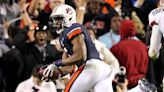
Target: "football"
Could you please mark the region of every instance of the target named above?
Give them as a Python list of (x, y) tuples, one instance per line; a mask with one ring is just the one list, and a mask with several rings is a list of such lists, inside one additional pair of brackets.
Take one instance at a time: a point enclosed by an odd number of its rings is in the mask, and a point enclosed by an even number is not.
[[(60, 72), (59, 68), (56, 68), (53, 73), (53, 76), (51, 77), (47, 77), (48, 79), (53, 81), (61, 77), (61, 70)], [(48, 66), (44, 66), (40, 68), (39, 72), (38, 72), (40, 77), (42, 78), (44, 76), (43, 73), (47, 67)], [(43, 78), (43, 80), (44, 80), (44, 79)], [(46, 78), (46, 80), (47, 80), (47, 79)]]

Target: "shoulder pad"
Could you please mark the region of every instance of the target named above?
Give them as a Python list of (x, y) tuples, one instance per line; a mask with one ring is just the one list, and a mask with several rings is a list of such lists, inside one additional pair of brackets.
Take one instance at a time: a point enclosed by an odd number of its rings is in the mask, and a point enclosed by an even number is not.
[(79, 34), (83, 33), (82, 32), (82, 26), (79, 24), (74, 24), (69, 28), (67, 29), (69, 30), (67, 34), (68, 39), (71, 39)]

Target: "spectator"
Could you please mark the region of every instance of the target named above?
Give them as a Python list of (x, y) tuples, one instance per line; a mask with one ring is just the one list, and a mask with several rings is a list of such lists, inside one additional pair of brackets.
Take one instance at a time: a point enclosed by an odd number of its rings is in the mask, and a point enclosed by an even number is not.
[(21, 13), (21, 10), (19, 6), (16, 2), (13, 1), (15, 0), (1, 0), (0, 7), (0, 31), (3, 35), (2, 39), (3, 38), (8, 38), (7, 31), (8, 26), (12, 23), (14, 23), (11, 25), (15, 25), (15, 21), (12, 20), (15, 19), (19, 17)]
[(38, 74), (40, 67), (38, 64), (37, 66), (35, 66), (32, 72), (32, 76), (28, 79), (20, 83), (17, 88), (15, 92), (57, 92), (55, 84), (52, 82), (45, 82), (41, 80), (41, 76)]
[(138, 40), (135, 40), (134, 37), (136, 34), (136, 30), (134, 24), (131, 20), (123, 20), (121, 23), (120, 29), (121, 41), (113, 46), (111, 49), (111, 51), (115, 56), (118, 60), (121, 66), (122, 66), (126, 67), (127, 71), (127, 78), (129, 82), (128, 87), (128, 88), (132, 88), (136, 86), (138, 82), (138, 80), (144, 77), (146, 77), (145, 76), (147, 72), (148, 59), (148, 55), (147, 50), (148, 52), (147, 46), (145, 44)]
[(1, 18), (0, 16), (0, 24), (3, 24), (4, 21), (9, 21), (19, 16), (21, 12), (20, 10), (21, 10), (19, 6), (16, 2), (13, 1), (15, 0), (9, 1), (11, 0), (2, 0), (0, 4), (0, 10), (1, 8), (0, 14)]
[(115, 13), (111, 19), (111, 26), (110, 24), (111, 28), (112, 29), (108, 30), (110, 31), (105, 34), (99, 37), (98, 40), (105, 44), (109, 50), (114, 44), (115, 44), (119, 42), (120, 40), (119, 30), (121, 18), (118, 14), (119, 13)]
[(10, 50), (8, 46), (6, 44), (0, 43), (0, 59), (2, 57), (4, 53), (8, 52)]
[(147, 17), (151, 10), (155, 8), (157, 4), (158, 0), (131, 0), (136, 2), (133, 3), (133, 5), (137, 14), (137, 16), (138, 16), (145, 26), (145, 27), (148, 26), (148, 17)]
[(22, 73), (23, 69), (22, 71), (22, 67), (24, 67), (24, 65), (20, 57), (20, 53), (18, 49), (14, 48), (15, 46), (13, 44), (13, 39), (14, 37), (20, 29), (19, 29), (16, 27), (12, 25), (10, 25), (8, 29), (9, 38), (8, 43), (7, 43), (10, 48), (11, 48), (8, 52), (4, 53), (2, 57), (1, 58), (0, 66), (2, 70), (3, 78), (5, 86), (4, 84), (4, 90), (7, 92), (11, 92), (15, 91), (15, 89), (20, 81), (22, 81), (22, 78), (20, 77), (20, 73)]
[(49, 17), (52, 11), (56, 6), (60, 4), (64, 4), (65, 2), (65, 0), (51, 0), (47, 3), (46, 4), (44, 8), (45, 9), (41, 9), (37, 12), (39, 13), (37, 17), (36, 18), (39, 22), (40, 25), (47, 25), (48, 26)]
[(146, 27), (148, 24), (148, 18), (147, 17), (150, 11), (155, 8), (158, 1), (159, 0), (122, 0), (122, 16), (127, 16), (131, 17), (132, 10), (133, 12), (134, 10), (141, 21), (145, 26), (145, 30), (146, 28)]
[[(32, 70), (35, 65), (42, 64), (46, 64), (50, 63), (55, 60), (61, 58), (60, 53), (59, 54), (55, 47), (55, 46), (49, 44), (47, 38), (47, 29), (45, 30), (41, 29), (43, 28), (43, 26), (39, 26), (40, 29), (38, 31), (36, 28), (36, 32), (26, 30), (29, 28), (23, 30), (16, 28), (19, 32), (14, 36), (14, 40), (13, 41), (15, 44), (15, 48), (3, 55), (5, 56), (2, 57), (1, 68), (2, 66), (2, 71), (6, 81), (6, 88), (7, 92), (14, 92), (16, 87), (17, 87), (18, 83), (25, 80), (31, 76)], [(36, 40), (32, 42), (26, 42), (28, 38), (28, 37), (33, 38), (37, 39)], [(35, 37), (31, 36), (35, 33)], [(43, 51), (43, 54), (40, 52)]]
[(132, 11), (131, 15), (131, 19), (134, 23), (136, 28), (137, 33), (136, 34), (138, 37), (139, 38), (141, 39), (144, 38), (145, 34), (144, 25), (137, 15), (135, 11)]
[(0, 65), (0, 66), (2, 70), (3, 78), (5, 81), (5, 91), (7, 92), (11, 92), (15, 91), (15, 89), (19, 83), (20, 82), (25, 79), (23, 77), (22, 79), (22, 74), (24, 71), (24, 67), (25, 61), (24, 63), (21, 59), (21, 54), (18, 49), (14, 48), (15, 49), (12, 49), (8, 52), (4, 54), (1, 60)]
[(116, 58), (110, 51), (106, 46), (106, 45), (101, 42), (100, 41), (96, 39), (96, 34), (95, 36), (96, 32), (96, 28), (92, 23), (90, 26), (86, 27), (94, 43), (96, 48), (99, 52), (100, 54), (100, 58), (105, 62), (110, 65), (114, 67), (115, 72), (117, 73), (119, 69), (119, 64), (117, 59)]
[[(31, 73), (30, 69), (31, 70), (35, 65), (40, 64), (45, 64), (50, 63), (55, 60), (60, 58), (60, 56), (58, 52), (55, 47), (55, 46), (49, 44), (48, 41), (48, 29), (47, 31), (46, 26), (39, 26), (34, 30), (29, 30), (28, 32), (28, 30), (20, 32), (15, 36), (14, 41), (16, 48), (20, 49), (19, 50), (22, 54), (22, 58), (23, 62), (28, 62), (28, 64), (24, 66), (25, 70), (24, 69), (25, 77), (26, 80), (30, 75)], [(29, 37), (30, 40), (28, 40), (33, 42), (26, 42)], [(33, 40), (34, 39), (36, 40)]]
[[(84, 20), (83, 23), (85, 24), (93, 22), (96, 24), (97, 31), (96, 36), (98, 37), (102, 35), (107, 32), (108, 32), (108, 30), (110, 27), (109, 21), (111, 18), (111, 17), (115, 12), (113, 8), (107, 3), (102, 0), (90, 0), (87, 5), (86, 7), (86, 11), (84, 16)], [(106, 11), (105, 12), (103, 11), (104, 7), (106, 7)], [(86, 1), (88, 0), (84, 0)]]

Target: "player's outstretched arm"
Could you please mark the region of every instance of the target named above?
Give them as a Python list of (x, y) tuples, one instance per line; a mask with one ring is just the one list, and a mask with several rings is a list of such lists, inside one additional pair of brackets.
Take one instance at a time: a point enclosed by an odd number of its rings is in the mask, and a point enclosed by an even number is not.
[(161, 45), (161, 41), (162, 35), (160, 31), (159, 30), (159, 25), (153, 25), (152, 29), (152, 33), (151, 37), (150, 42), (149, 54), (150, 58), (155, 59), (157, 59), (159, 56), (159, 52)]

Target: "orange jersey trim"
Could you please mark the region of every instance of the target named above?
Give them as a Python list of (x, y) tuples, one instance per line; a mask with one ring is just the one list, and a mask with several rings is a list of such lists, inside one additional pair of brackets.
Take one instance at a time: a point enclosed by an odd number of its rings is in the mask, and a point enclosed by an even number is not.
[(84, 64), (80, 67), (79, 68), (73, 75), (67, 84), (64, 90), (64, 92), (69, 92), (70, 89), (74, 82), (80, 74), (84, 68), (85, 66), (85, 64)]
[(73, 74), (77, 69), (76, 65), (73, 65), (73, 68), (71, 72), (70, 71), (70, 75), (74, 75)]
[(79, 35), (82, 31), (79, 29), (78, 29), (74, 31), (67, 36), (68, 38), (69, 39), (70, 39), (77, 35), (78, 33)]

